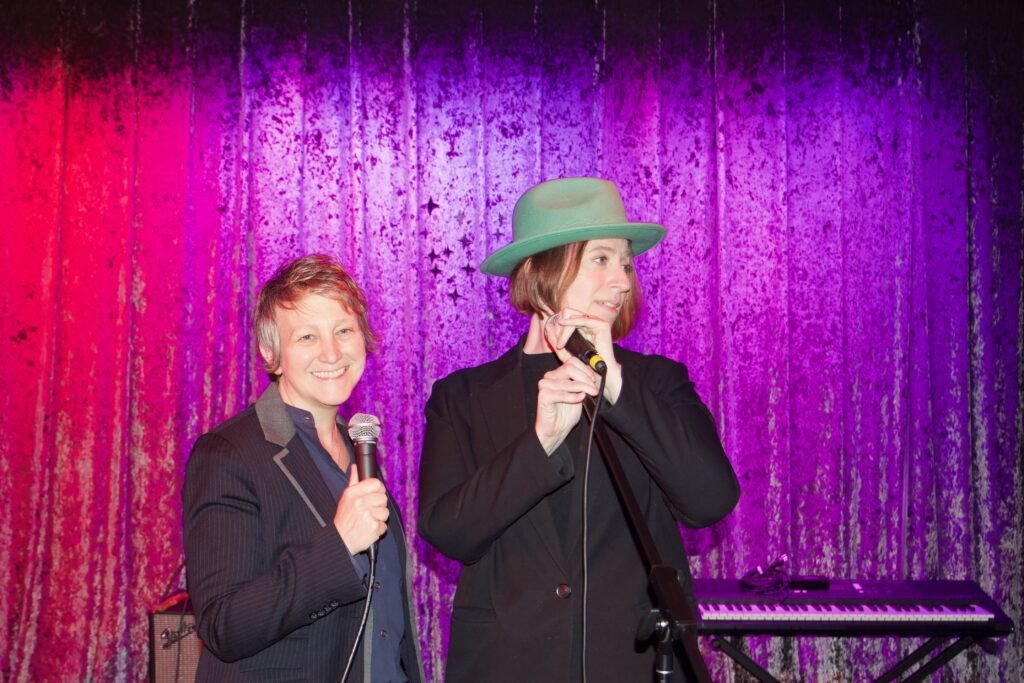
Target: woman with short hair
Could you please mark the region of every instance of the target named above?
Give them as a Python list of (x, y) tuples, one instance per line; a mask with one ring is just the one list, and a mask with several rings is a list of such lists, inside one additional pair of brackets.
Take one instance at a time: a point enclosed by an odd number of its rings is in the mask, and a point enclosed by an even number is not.
[[(199, 636), (204, 645), (197, 670), (198, 681), (319, 681), (337, 683), (353, 650), (348, 683), (420, 683), (423, 679), (405, 566), (407, 553), (401, 519), (384, 485), (378, 478), (359, 479), (352, 444), (337, 413), (361, 380), (368, 353), (377, 347), (362, 290), (339, 263), (326, 255), (309, 255), (286, 263), (260, 290), (253, 320), (263, 364), (272, 381), (255, 404), (200, 437), (191, 451), (183, 491), (183, 527), (189, 593), (197, 615)], [(360, 636), (370, 574), (376, 577), (367, 616), (373, 627)], [(371, 572), (370, 547), (377, 547), (375, 566)]]

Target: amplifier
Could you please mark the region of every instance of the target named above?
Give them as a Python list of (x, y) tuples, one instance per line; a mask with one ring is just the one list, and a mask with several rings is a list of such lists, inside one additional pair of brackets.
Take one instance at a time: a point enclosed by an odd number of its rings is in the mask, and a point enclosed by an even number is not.
[(150, 637), (150, 683), (194, 683), (202, 645), (196, 633), (196, 620), (188, 600), (188, 594), (183, 592), (175, 595), (155, 606), (149, 615)]

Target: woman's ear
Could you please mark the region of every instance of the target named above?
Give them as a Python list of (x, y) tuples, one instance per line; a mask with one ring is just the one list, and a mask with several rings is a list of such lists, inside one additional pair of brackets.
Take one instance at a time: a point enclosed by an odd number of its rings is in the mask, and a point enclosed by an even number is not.
[(519, 267), (523, 275), (529, 275), (532, 270), (533, 257), (529, 256), (524, 259)]
[(275, 375), (280, 374), (280, 363), (274, 361), (274, 354), (272, 350), (262, 345), (259, 345), (259, 350), (260, 354), (267, 366), (271, 366), (270, 373)]

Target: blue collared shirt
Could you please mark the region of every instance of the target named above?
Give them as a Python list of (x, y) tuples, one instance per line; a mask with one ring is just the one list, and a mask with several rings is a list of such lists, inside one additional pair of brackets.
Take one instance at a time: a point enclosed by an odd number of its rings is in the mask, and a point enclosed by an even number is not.
[[(405, 632), (405, 623), (402, 593), (402, 566), (397, 544), (392, 532), (398, 526), (389, 524), (389, 530), (379, 540), (374, 594), (371, 603), (373, 633), (364, 633), (363, 639), (372, 638), (371, 651), (371, 683), (405, 683), (408, 679), (401, 666), (401, 641)], [(320, 443), (312, 415), (307, 411), (286, 404), (287, 410), (297, 428), (297, 432), (310, 454), (335, 501), (339, 501), (344, 490), (349, 484), (348, 472), (342, 470)], [(350, 557), (365, 585), (369, 575), (369, 557), (365, 551)], [(347, 436), (339, 428), (350, 457), (350, 462), (354, 462), (354, 450)]]

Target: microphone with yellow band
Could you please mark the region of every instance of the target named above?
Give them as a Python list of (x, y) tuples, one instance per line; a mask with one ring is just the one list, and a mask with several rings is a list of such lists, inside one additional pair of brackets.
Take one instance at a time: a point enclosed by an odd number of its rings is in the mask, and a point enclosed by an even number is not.
[(593, 345), (584, 338), (577, 328), (572, 334), (567, 342), (565, 347), (567, 351), (575, 356), (588, 365), (601, 376), (605, 375), (607, 371), (607, 364), (603, 359), (596, 351)]

